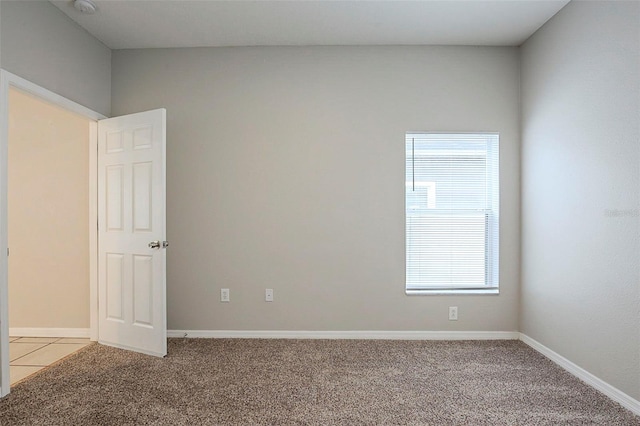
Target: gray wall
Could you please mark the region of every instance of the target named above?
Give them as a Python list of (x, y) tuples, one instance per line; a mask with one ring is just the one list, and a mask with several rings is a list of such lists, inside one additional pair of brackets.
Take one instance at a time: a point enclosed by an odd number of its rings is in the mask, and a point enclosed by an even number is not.
[(49, 2), (37, 1), (2, 1), (2, 13), (0, 25), (1, 41), (2, 67), (6, 70), (98, 112), (108, 116), (110, 112), (111, 80), (111, 50), (104, 45), (76, 24)]
[[(116, 115), (166, 106), (168, 115), (168, 251), (168, 325), (170, 329), (247, 330), (517, 330), (519, 294), (519, 54), (517, 48), (433, 47), (303, 47), (299, 48), (216, 48), (113, 51), (112, 108)], [(413, 130), (450, 131), (496, 131), (501, 133), (502, 216), (501, 292), (500, 296), (405, 296), (404, 291), (404, 133)], [(447, 311), (449, 305), (459, 306), (459, 322), (447, 321)], [(218, 302), (221, 287), (231, 288), (231, 303)], [(264, 288), (275, 289), (275, 303), (264, 303)]]
[(636, 399), (640, 399), (639, 253), (640, 127), (640, 2), (572, 2), (524, 44), (522, 54), (522, 119), (523, 137), (522, 160), (522, 290), (521, 331)]

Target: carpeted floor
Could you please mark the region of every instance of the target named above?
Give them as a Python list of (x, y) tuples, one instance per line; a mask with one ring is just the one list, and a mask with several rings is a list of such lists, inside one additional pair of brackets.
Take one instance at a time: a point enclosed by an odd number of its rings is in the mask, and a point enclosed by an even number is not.
[(94, 344), (15, 386), (9, 396), (0, 401), (0, 425), (252, 425), (585, 425), (640, 425), (639, 418), (567, 373), (523, 343), (516, 341), (457, 341), (292, 340), (197, 339), (169, 339), (169, 356), (160, 359)]

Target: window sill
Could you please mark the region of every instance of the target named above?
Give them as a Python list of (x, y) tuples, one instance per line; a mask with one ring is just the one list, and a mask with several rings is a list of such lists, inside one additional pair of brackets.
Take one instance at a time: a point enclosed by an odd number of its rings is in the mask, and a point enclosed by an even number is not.
[(405, 290), (405, 294), (409, 296), (441, 295), (499, 295), (499, 288), (489, 288), (485, 289), (415, 289)]

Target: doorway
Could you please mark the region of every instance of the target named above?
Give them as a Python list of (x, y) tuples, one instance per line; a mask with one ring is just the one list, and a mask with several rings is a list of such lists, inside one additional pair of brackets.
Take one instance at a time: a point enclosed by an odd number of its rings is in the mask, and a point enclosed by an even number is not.
[[(100, 328), (100, 343), (161, 357), (167, 354), (166, 293), (166, 184), (166, 112), (164, 108), (109, 118), (10, 73), (0, 69), (0, 253), (8, 253), (7, 174), (9, 114), (9, 89), (13, 87), (89, 119), (89, 230), (89, 332), (91, 341), (97, 340)], [(8, 256), (0, 255), (0, 398), (10, 393), (9, 362)], [(98, 254), (103, 261), (98, 263)]]
[(89, 344), (89, 130), (92, 120), (11, 87), (9, 91), (8, 190), (8, 228), (9, 250), (8, 265), (10, 348), (10, 367), (11, 385)]
[[(107, 118), (87, 108), (4, 70), (0, 70), (0, 238), (0, 253), (5, 252), (9, 255), (8, 240), (7, 236), (8, 232), (8, 189), (7, 182), (9, 118), (9, 95), (12, 88), (33, 96), (42, 102), (53, 105), (85, 118), (90, 121), (89, 130), (89, 139), (88, 188), (89, 194), (88, 217), (89, 227), (88, 231), (89, 274), (88, 278), (89, 286), (89, 296), (85, 303), (88, 307), (89, 313), (89, 336), (91, 340), (97, 340), (97, 307), (98, 303), (97, 288), (97, 228), (92, 225), (97, 223), (97, 177), (97, 142), (97, 120)], [(0, 256), (0, 315), (0, 397), (7, 395), (10, 390), (9, 318), (8, 263), (8, 256)]]

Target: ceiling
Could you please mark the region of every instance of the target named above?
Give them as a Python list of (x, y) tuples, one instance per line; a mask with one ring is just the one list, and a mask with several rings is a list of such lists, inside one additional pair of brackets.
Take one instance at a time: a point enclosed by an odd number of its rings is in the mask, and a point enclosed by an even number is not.
[(473, 45), (518, 46), (570, 1), (568, 0), (510, 0), (488, 1), (482, 0), (416, 1), (381, 0), (324, 1), (302, 0), (293, 1), (201, 0), (197, 1), (137, 0), (94, 0), (98, 10), (93, 15), (83, 15), (74, 8), (72, 0), (54, 1), (53, 4), (111, 49), (224, 46), (317, 45)]

